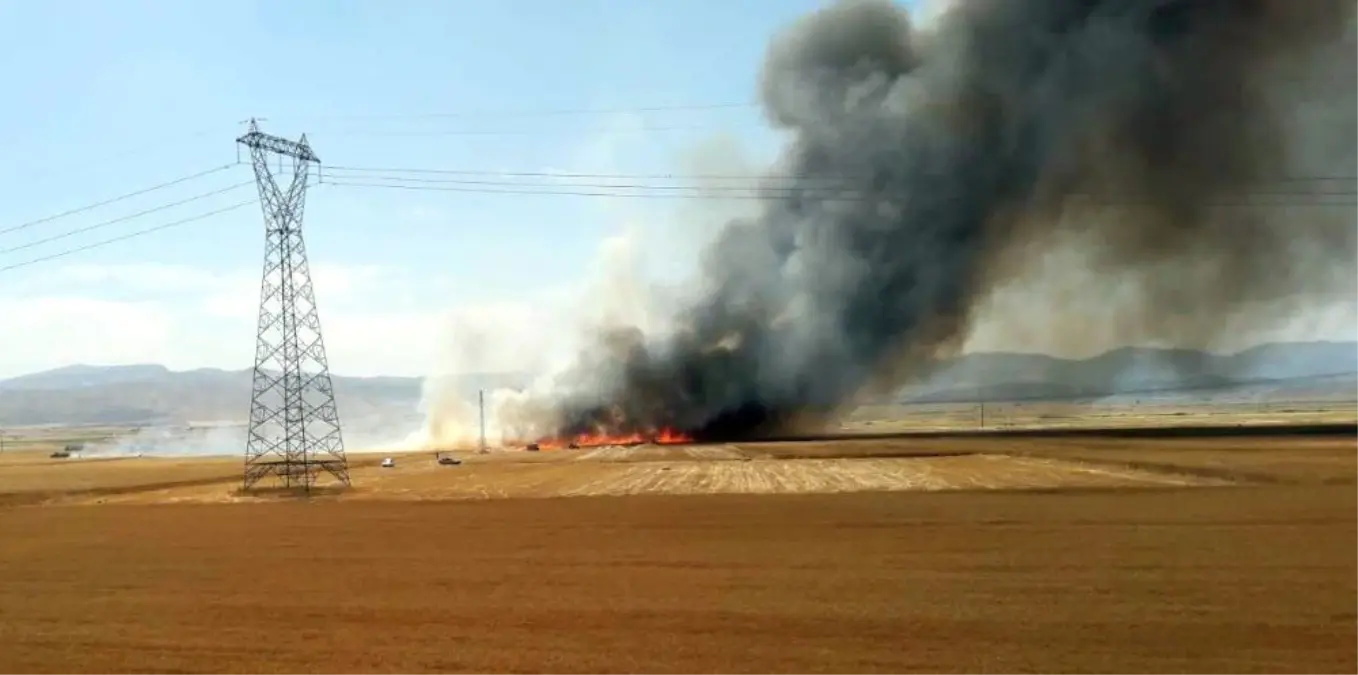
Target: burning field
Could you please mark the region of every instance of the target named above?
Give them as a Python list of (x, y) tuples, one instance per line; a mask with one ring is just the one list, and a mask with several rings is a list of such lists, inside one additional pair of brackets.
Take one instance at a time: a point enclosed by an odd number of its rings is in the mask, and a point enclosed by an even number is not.
[(693, 437), (684, 433), (670, 429), (662, 429), (653, 434), (636, 433), (613, 435), (600, 432), (592, 433), (588, 432), (566, 437), (550, 437), (528, 442), (511, 441), (507, 444), (512, 447), (522, 445), (529, 450), (545, 450), (608, 447), (634, 447), (644, 445), (681, 445), (694, 442)]
[[(1195, 411), (1220, 427), (1147, 433), (1179, 412), (1159, 411), (1137, 431), (1081, 428), (1069, 404), (982, 417), (983, 431), (826, 439), (826, 428), (960, 351), (1006, 292), (1024, 299), (998, 315), (1039, 314), (1043, 347), (1081, 348), (1098, 339), (1210, 348), (1288, 323), (1313, 305), (1351, 296), (1356, 276), (1354, 205), (1299, 211), (1258, 197), (1301, 194), (1319, 178), (1355, 175), (1354, 2), (1314, 0), (969, 0), (922, 28), (888, 0), (848, 0), (813, 13), (771, 42), (758, 87), (767, 120), (791, 140), (761, 188), (757, 214), (726, 224), (704, 250), (698, 276), (658, 331), (618, 322), (593, 330), (571, 365), (525, 389), (491, 395), (490, 430), (505, 452), (434, 454), (476, 436), (462, 418), (431, 404), (425, 453), (350, 456), (353, 489), (310, 496), (241, 494), (239, 461), (137, 458), (100, 461), (6, 453), (0, 462), (0, 671), (29, 672), (907, 672), (1355, 672), (1358, 623), (1358, 458), (1351, 404), (1341, 426), (1286, 427), (1272, 410), (1261, 429), (1242, 411)], [(1056, 286), (1025, 297), (1024, 275), (1040, 268)], [(1018, 434), (1034, 418), (1063, 428)]]
[[(646, 313), (664, 318), (646, 323), (620, 319), (589, 326), (576, 359), (526, 390), (492, 395), (491, 424), (498, 438), (549, 448), (671, 439), (732, 443), (820, 429), (864, 398), (882, 398), (964, 348), (984, 320), (1002, 335), (1022, 324), (1031, 350), (1081, 352), (1141, 343), (1215, 350), (1289, 325), (1313, 309), (1351, 300), (1358, 273), (1350, 177), (1358, 174), (1354, 2), (1280, 0), (979, 0), (955, 3), (929, 26), (917, 25), (898, 4), (883, 0), (846, 0), (812, 13), (774, 37), (768, 48), (757, 89), (767, 120), (790, 140), (763, 180), (754, 214), (725, 224), (704, 246), (692, 282)], [(429, 427), (434, 441), (459, 424), (434, 406)], [(1187, 380), (1200, 375), (1191, 361), (1165, 364)]]

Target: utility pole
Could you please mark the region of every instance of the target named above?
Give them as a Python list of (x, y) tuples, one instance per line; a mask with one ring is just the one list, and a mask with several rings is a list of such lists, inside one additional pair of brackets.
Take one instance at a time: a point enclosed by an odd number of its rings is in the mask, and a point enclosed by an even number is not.
[(480, 433), (479, 448), (479, 452), (483, 454), (487, 452), (486, 432), (485, 424), (484, 391), (482, 388), (478, 393), (479, 419)]
[(985, 429), (985, 402), (986, 404), (984, 389), (979, 386), (977, 391), (979, 403), (979, 418), (980, 429)]
[[(248, 131), (236, 141), (249, 149), (263, 212), (266, 237), (243, 486), (247, 491), (265, 476), (275, 475), (285, 488), (303, 488), (308, 494), (323, 470), (347, 487), (350, 483), (340, 426), (302, 232), (306, 190), (311, 167), (320, 161), (308, 144), (304, 135), (296, 142), (260, 132), (256, 120), (251, 120)], [(286, 184), (281, 188), (269, 162), (276, 161), (277, 170)]]

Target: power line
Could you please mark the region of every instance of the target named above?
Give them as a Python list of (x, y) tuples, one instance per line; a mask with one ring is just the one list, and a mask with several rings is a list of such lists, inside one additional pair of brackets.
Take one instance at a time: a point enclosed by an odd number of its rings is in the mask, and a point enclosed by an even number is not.
[(542, 128), (530, 130), (439, 130), (403, 131), (348, 129), (331, 130), (321, 129), (308, 132), (313, 136), (381, 137), (385, 138), (474, 137), (532, 137), (557, 134), (579, 135), (598, 134), (621, 135), (700, 131), (711, 131), (721, 128), (729, 128), (730, 125), (717, 126), (711, 125), (682, 125), (678, 126), (659, 126), (581, 129), (577, 128)]
[(345, 172), (379, 174), (401, 174), (517, 178), (591, 179), (610, 180), (719, 180), (760, 181), (772, 179), (807, 180), (796, 176), (749, 174), (624, 173), (599, 173), (552, 171), (495, 171), (463, 169), (405, 168), (334, 166), (328, 165), (323, 167), (325, 172)]
[(48, 261), (81, 252), (97, 248), (195, 222), (214, 216), (258, 203), (257, 199), (241, 202), (212, 211), (176, 221), (155, 226), (73, 248), (63, 250), (52, 254), (15, 263), (0, 267), (0, 273), (42, 262)]
[[(446, 185), (413, 185), (397, 183), (373, 183), (342, 181), (328, 181), (322, 184), (329, 186), (400, 189), (404, 190), (453, 192), (485, 194), (552, 195), (569, 196), (674, 199), (712, 199), (717, 197), (710, 194), (672, 193), (619, 192), (614, 185), (612, 191), (607, 191), (611, 186), (596, 186), (580, 185), (580, 190), (549, 189), (541, 188), (512, 189), (513, 185), (505, 185), (498, 187), (481, 187)], [(724, 194), (719, 197), (725, 199), (762, 199), (766, 197), (759, 194)], [(679, 186), (667, 186), (676, 189), (702, 189), (700, 188), (683, 188)], [(660, 189), (659, 185), (645, 189)], [(827, 200), (837, 199), (828, 196)], [(746, 192), (755, 192), (752, 188)]]
[(139, 212), (68, 231), (42, 239), (37, 240), (0, 250), (0, 254), (7, 254), (63, 239), (79, 234), (116, 224), (192, 202), (221, 194), (254, 184), (252, 180), (210, 192), (204, 193), (175, 202), (159, 206)]
[[(404, 183), (500, 186), (505, 187), (542, 187), (546, 188), (575, 187), (622, 189), (689, 190), (718, 192), (734, 190), (767, 192), (780, 190), (803, 190), (807, 188), (829, 189), (838, 188), (862, 192), (862, 188), (847, 180), (826, 176), (801, 178), (783, 177), (728, 176), (724, 177), (660, 175), (592, 174), (599, 178), (625, 180), (629, 178), (639, 179), (643, 182), (616, 183), (577, 182), (590, 174), (542, 173), (538, 176), (557, 179), (545, 182), (494, 179), (492, 173), (482, 177), (430, 178), (373, 172), (341, 174), (328, 182), (345, 181), (396, 181)], [(1274, 190), (1260, 188), (1249, 191), (1248, 196), (1299, 196), (1304, 197), (1351, 196), (1358, 195), (1358, 191)], [(745, 182), (743, 185), (674, 184), (683, 180), (707, 182), (717, 179)], [(665, 179), (671, 183), (645, 182)], [(789, 181), (779, 185), (778, 180)], [(478, 174), (464, 174), (472, 177)]]
[[(319, 178), (328, 185), (359, 187), (389, 187), (393, 189), (496, 194), (556, 194), (560, 196), (668, 198), (750, 198), (754, 200), (782, 197), (819, 198), (823, 200), (876, 200), (880, 182), (867, 175), (757, 175), (714, 174), (604, 174), (597, 172), (539, 171), (487, 171), (464, 168), (412, 168), (339, 166), (328, 167), (330, 178)], [(1216, 206), (1354, 206), (1358, 193), (1358, 178), (1338, 177), (1278, 177), (1271, 186), (1264, 182), (1236, 194), (1219, 194), (1208, 203)], [(1069, 198), (1089, 204), (1153, 204), (1153, 198), (1128, 194), (1074, 194)], [(1353, 187), (1343, 186), (1344, 181), (1356, 183)]]
[[(797, 185), (773, 186), (761, 183), (753, 183), (745, 185), (723, 185), (661, 184), (637, 182), (633, 183), (574, 183), (558, 181), (532, 182), (465, 178), (415, 178), (379, 175), (350, 174), (339, 177), (341, 182), (330, 181), (326, 184), (341, 184), (345, 181), (396, 181), (402, 183), (533, 188), (552, 188), (573, 187), (607, 189), (640, 190), (663, 190), (714, 192), (739, 191), (747, 192), (797, 188)], [(833, 188), (838, 186), (830, 185), (814, 186), (824, 188)], [(846, 185), (838, 187), (850, 188)]]
[[(534, 183), (465, 179), (428, 179), (358, 175), (323, 182), (331, 186), (467, 193), (663, 199), (738, 199), (761, 200), (781, 197), (802, 197), (826, 201), (871, 201), (879, 198), (849, 185), (786, 185), (752, 184), (748, 186), (723, 186), (591, 183)], [(1216, 206), (1351, 206), (1358, 203), (1352, 200), (1302, 200), (1303, 197), (1353, 197), (1357, 192), (1257, 192), (1243, 194), (1232, 200), (1224, 196), (1209, 204)], [(1127, 204), (1150, 200), (1131, 197), (1117, 200), (1091, 195), (1086, 200), (1091, 203)], [(1285, 197), (1291, 199), (1257, 200), (1249, 197)]]
[[(325, 165), (323, 173), (338, 172), (349, 174), (339, 177), (347, 180), (351, 174), (391, 174), (394, 178), (403, 174), (468, 177), (578, 179), (623, 180), (745, 181), (762, 185), (769, 181), (786, 180), (800, 184), (817, 181), (872, 181), (874, 176), (868, 174), (843, 173), (836, 175), (812, 175), (802, 176), (790, 174), (761, 173), (731, 174), (693, 173), (637, 173), (625, 172), (603, 173), (559, 171), (497, 171), (463, 168), (442, 168), (372, 167), (337, 165)], [(1344, 181), (1351, 184), (1358, 181), (1356, 176), (1281, 176), (1265, 180), (1265, 183), (1290, 184)], [(1320, 193), (1306, 190), (1300, 194), (1355, 194), (1358, 190), (1351, 187), (1345, 191)], [(429, 182), (428, 179), (407, 178), (401, 177), (414, 182)]]
[[(327, 169), (357, 173), (322, 183), (331, 186), (486, 194), (546, 195), (659, 199), (776, 199), (780, 194), (801, 195), (825, 201), (866, 201), (874, 197), (853, 191), (846, 185), (840, 194), (814, 194), (816, 186), (798, 185), (781, 186), (771, 185), (766, 181), (779, 176), (723, 175), (700, 175), (554, 172), (536, 171), (504, 172), (464, 169), (396, 168), (338, 166)], [(186, 224), (253, 204), (259, 200), (249, 200), (203, 214), (1, 267), (1, 272), (65, 256)], [(485, 177), (579, 179), (687, 179), (750, 181), (749, 186), (656, 185), (639, 182), (626, 184), (606, 183), (531, 183), (460, 178), (460, 176)], [(251, 185), (254, 181), (247, 181), (132, 214), (2, 250), (0, 254), (15, 252), (129, 220)], [(46, 218), (1, 230), (1, 234), (94, 208), (230, 168), (226, 165)], [(1296, 201), (1246, 202), (1224, 202), (1216, 205), (1267, 206), (1356, 206), (1355, 201), (1310, 202)], [(1283, 197), (1323, 196), (1353, 197), (1358, 191), (1347, 190), (1342, 192), (1255, 192), (1254, 196)], [(1349, 176), (1277, 177), (1278, 184), (1317, 183), (1358, 180)], [(415, 178), (405, 175), (409, 173), (456, 178)], [(784, 178), (800, 181), (807, 179), (790, 176)], [(388, 181), (381, 183), (364, 182), (369, 180)], [(725, 191), (737, 194), (716, 194)]]
[[(722, 103), (604, 108), (569, 108), (561, 109), (439, 112), (404, 114), (306, 115), (291, 116), (291, 119), (340, 120), (394, 120), (437, 119), (462, 119), (478, 117), (549, 117), (614, 114), (641, 114), (675, 112), (689, 112), (746, 109), (758, 107), (758, 103), (751, 101)], [(290, 119), (286, 114), (283, 119)]]
[(150, 187), (127, 193), (105, 200), (66, 211), (50, 216), (12, 226), (0, 230), (0, 235), (6, 234), (56, 220), (65, 217), (92, 210), (104, 206), (203, 177), (231, 168), (232, 165), (228, 164), (202, 171)]

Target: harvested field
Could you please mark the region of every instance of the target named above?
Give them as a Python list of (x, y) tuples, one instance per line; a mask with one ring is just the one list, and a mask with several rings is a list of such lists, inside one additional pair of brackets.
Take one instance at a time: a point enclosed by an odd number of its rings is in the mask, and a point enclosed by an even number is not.
[[(1174, 487), (1229, 484), (1231, 480), (1185, 472), (1148, 470), (1126, 465), (1101, 465), (1078, 459), (1017, 457), (989, 454), (964, 454), (924, 457), (722, 460), (684, 458), (643, 461), (595, 461), (563, 454), (527, 462), (467, 460), (460, 468), (441, 467), (429, 458), (404, 457), (396, 469), (358, 468), (353, 472), (356, 488), (341, 497), (347, 500), (426, 500), (638, 495), (643, 494), (723, 494), (832, 493), (875, 491), (1034, 489), (1125, 487)], [(236, 494), (237, 475), (216, 478), (148, 485), (143, 489), (79, 490), (66, 496), (43, 492), (44, 499), (81, 503), (146, 503), (252, 501), (256, 498)]]
[(241, 460), (205, 459), (155, 459), (133, 458), (83, 459), (48, 459), (44, 456), (21, 453), (10, 453), (0, 464), (0, 504), (23, 503), (81, 496), (93, 497), (142, 492), (152, 489), (203, 485), (220, 486), (226, 481), (236, 480), (241, 468)]
[(1358, 442), (1352, 434), (1313, 433), (1181, 437), (973, 435), (573, 450), (466, 455), (462, 466), (438, 466), (430, 453), (398, 455), (396, 469), (378, 469), (376, 456), (355, 457), (353, 491), (308, 502), (238, 495), (239, 459), (54, 460), (12, 452), (0, 463), (0, 671), (120, 672), (323, 671), (751, 672), (942, 671), (1351, 672), (1358, 668), (1358, 489)]
[(847, 416), (840, 424), (844, 432), (956, 431), (965, 429), (1020, 430), (1030, 429), (1153, 428), (1238, 425), (1265, 426), (1352, 423), (1358, 415), (1358, 402), (1345, 398), (1340, 400), (1227, 402), (1147, 402), (1138, 404), (1085, 401), (1054, 401), (963, 403), (925, 403), (863, 406)]
[[(374, 456), (358, 457), (351, 467), (355, 488), (339, 497), (344, 500), (426, 500), (611, 496), (643, 494), (716, 494), (833, 493), (875, 491), (1029, 490), (1129, 488), (1169, 488), (1274, 483), (1353, 484), (1358, 473), (1358, 442), (1351, 436), (1305, 436), (1271, 435), (1153, 439), (1106, 437), (1038, 437), (989, 434), (969, 437), (920, 437), (686, 446), (651, 446), (464, 455), (461, 467), (439, 466), (431, 453), (398, 455), (396, 469), (380, 469)], [(241, 502), (261, 499), (237, 494), (239, 467), (238, 462), (152, 459), (130, 459), (108, 464), (76, 463), (47, 467), (47, 480), (34, 480), (22, 471), (11, 475), (21, 482), (6, 482), (7, 473), (0, 473), (0, 498), (13, 502), (128, 503)], [(90, 487), (105, 466), (118, 487), (103, 489)], [(81, 489), (55, 490), (66, 471)], [(31, 486), (50, 486), (37, 492)]]
[[(236, 487), (241, 480), (242, 462), (241, 458), (182, 458), (119, 457), (79, 459), (50, 459), (45, 453), (9, 452), (0, 458), (0, 506), (74, 500), (102, 501), (129, 495), (183, 491), (205, 490), (215, 493), (224, 493)], [(369, 456), (358, 456), (351, 459), (351, 465), (359, 469), (376, 465), (379, 459)]]
[(0, 670), (76, 672), (370, 671), (821, 672), (877, 671), (1354, 672), (1355, 507), (1352, 487), (1267, 487), (1061, 493), (893, 493), (826, 495), (650, 497), (466, 502), (47, 507), (0, 510)]

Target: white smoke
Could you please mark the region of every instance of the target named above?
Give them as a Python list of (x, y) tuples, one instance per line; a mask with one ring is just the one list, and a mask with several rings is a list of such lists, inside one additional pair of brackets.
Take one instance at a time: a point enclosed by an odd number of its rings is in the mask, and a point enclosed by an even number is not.
[(539, 401), (550, 400), (559, 375), (570, 363), (585, 337), (618, 326), (636, 326), (648, 331), (668, 332), (669, 313), (664, 311), (665, 289), (649, 280), (644, 264), (645, 234), (642, 227), (629, 226), (600, 243), (583, 283), (532, 303), (505, 306), (494, 312), (452, 312), (445, 330), (445, 349), (435, 375), (426, 377), (420, 411), (424, 418), (423, 427), (403, 443), (411, 449), (471, 449), (479, 446), (481, 430), (478, 394), (484, 394), (487, 445), (496, 446), (519, 439), (521, 430), (508, 422), (535, 416)]
[[(246, 449), (248, 427), (243, 423), (226, 423), (202, 423), (145, 427), (106, 440), (85, 444), (78, 454), (83, 458), (143, 457), (240, 457)], [(361, 418), (351, 421), (343, 420), (343, 438), (347, 454), (382, 452), (406, 448), (408, 432), (398, 431), (402, 428), (409, 429), (409, 424), (387, 419)]]
[(130, 434), (95, 443), (86, 444), (79, 453), (82, 458), (138, 457), (195, 457), (240, 456), (246, 445), (246, 426), (237, 424), (225, 425), (199, 425), (148, 427), (139, 429)]
[[(731, 187), (750, 183), (765, 173), (765, 167), (734, 134), (716, 133), (682, 149), (675, 157), (673, 173), (686, 178), (682, 183), (710, 192), (710, 198), (677, 201), (620, 199), (597, 202), (602, 217), (618, 224), (613, 234), (603, 239), (582, 267), (586, 276), (577, 284), (545, 295), (474, 310), (454, 308), (439, 339), (444, 348), (432, 373), (426, 377), (420, 409), (424, 424), (401, 444), (409, 449), (470, 449), (478, 446), (481, 432), (477, 390), (484, 389), (486, 440), (492, 448), (533, 436), (539, 429), (548, 429), (561, 389), (589, 385), (563, 376), (587, 344), (614, 329), (638, 330), (649, 336), (665, 336), (675, 330), (673, 309), (692, 281), (698, 253), (720, 230), (720, 224), (756, 213), (759, 204)], [(624, 174), (630, 169), (619, 160), (621, 140), (631, 135), (605, 136), (589, 146), (588, 170)], [(496, 378), (491, 375), (507, 373), (516, 377)]]

